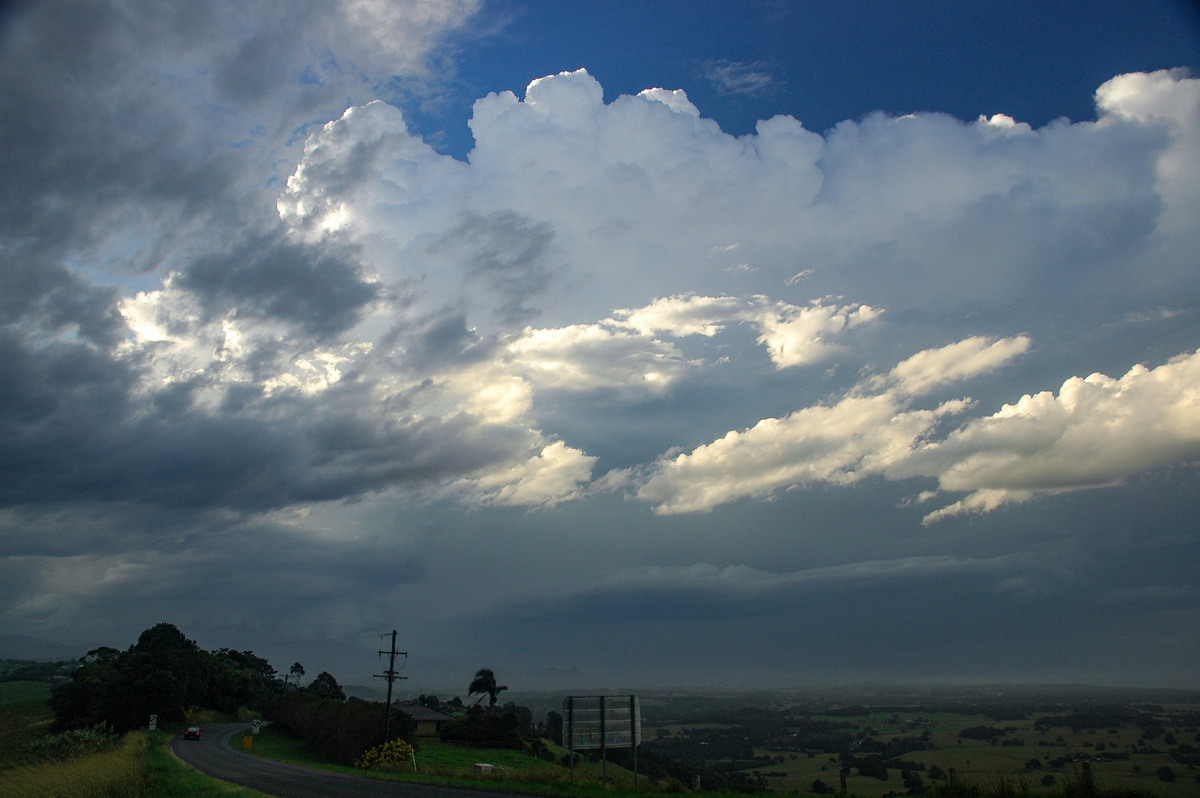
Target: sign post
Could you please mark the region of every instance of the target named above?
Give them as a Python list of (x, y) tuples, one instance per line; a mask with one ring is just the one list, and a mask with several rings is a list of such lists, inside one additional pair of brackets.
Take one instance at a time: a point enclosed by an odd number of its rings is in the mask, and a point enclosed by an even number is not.
[(149, 730), (152, 731), (157, 730), (158, 724), (158, 714), (151, 714), (149, 718)]
[(575, 750), (600, 749), (602, 760), (602, 776), (606, 778), (607, 748), (631, 748), (633, 758), (634, 790), (638, 786), (637, 748), (641, 741), (640, 702), (635, 695), (623, 696), (571, 696), (563, 700), (565, 742), (570, 752), (572, 782), (574, 778)]

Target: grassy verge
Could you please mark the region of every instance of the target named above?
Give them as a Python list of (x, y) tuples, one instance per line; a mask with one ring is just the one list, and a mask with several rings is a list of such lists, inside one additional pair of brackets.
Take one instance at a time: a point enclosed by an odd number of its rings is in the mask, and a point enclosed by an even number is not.
[[(566, 767), (543, 761), (511, 749), (480, 748), (447, 744), (439, 741), (421, 741), (416, 752), (416, 773), (409, 763), (387, 771), (368, 771), (331, 764), (307, 746), (303, 740), (287, 732), (268, 726), (255, 739), (253, 753), (266, 758), (327, 770), (384, 779), (535, 795), (602, 795), (608, 798), (660, 798), (663, 793), (654, 789), (651, 779), (641, 777), (638, 791), (632, 790), (632, 773), (610, 763), (607, 767), (607, 780), (601, 780), (602, 765), (581, 761), (576, 765), (574, 784)], [(490, 773), (483, 775), (476, 771), (477, 762), (493, 765)], [(706, 793), (706, 798), (725, 798), (721, 793)]]
[(144, 794), (156, 798), (173, 798), (180, 796), (207, 798), (268, 798), (265, 794), (254, 790), (211, 778), (185, 764), (173, 755), (169, 748), (171, 733), (165, 731), (147, 732), (149, 740), (146, 756), (152, 791)]

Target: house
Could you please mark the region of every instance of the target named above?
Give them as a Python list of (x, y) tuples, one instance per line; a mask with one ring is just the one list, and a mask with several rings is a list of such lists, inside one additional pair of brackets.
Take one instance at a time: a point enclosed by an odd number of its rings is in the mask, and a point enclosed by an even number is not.
[(393, 706), (409, 715), (416, 723), (415, 738), (437, 738), (442, 727), (455, 720), (455, 716), (434, 708), (428, 707), (413, 701), (395, 702)]

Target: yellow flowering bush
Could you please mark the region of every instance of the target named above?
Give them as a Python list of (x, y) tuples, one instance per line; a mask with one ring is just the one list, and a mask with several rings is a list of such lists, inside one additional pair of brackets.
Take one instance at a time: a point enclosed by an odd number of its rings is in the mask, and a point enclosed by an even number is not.
[(355, 764), (355, 767), (366, 769), (393, 769), (397, 766), (408, 766), (414, 762), (414, 749), (409, 743), (401, 739), (395, 739), (366, 751)]

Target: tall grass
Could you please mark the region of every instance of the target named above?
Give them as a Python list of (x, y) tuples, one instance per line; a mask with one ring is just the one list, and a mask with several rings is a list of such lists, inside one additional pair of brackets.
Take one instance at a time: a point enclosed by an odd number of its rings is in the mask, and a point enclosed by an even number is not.
[(71, 759), (58, 759), (15, 767), (4, 772), (0, 784), (0, 798), (141, 798), (150, 795), (150, 775), (146, 757), (147, 743), (145, 735), (138, 733), (128, 734), (119, 748)]

